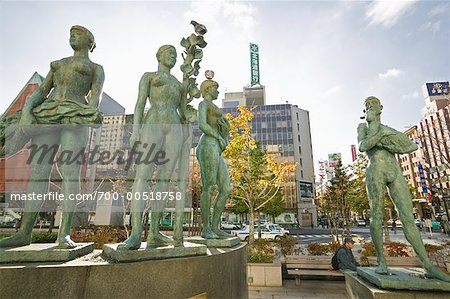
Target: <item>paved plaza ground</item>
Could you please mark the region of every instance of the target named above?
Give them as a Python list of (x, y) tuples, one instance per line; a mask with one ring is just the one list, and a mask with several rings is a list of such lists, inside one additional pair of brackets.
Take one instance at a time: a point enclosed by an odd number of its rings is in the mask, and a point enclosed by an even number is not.
[(316, 299), (320, 298), (335, 299), (347, 299), (347, 294), (345, 286), (345, 281), (335, 281), (313, 280), (302, 280), (300, 286), (295, 286), (295, 280), (284, 280), (283, 281), (283, 287), (249, 287), (249, 299), (288, 299), (292, 298), (303, 299)]

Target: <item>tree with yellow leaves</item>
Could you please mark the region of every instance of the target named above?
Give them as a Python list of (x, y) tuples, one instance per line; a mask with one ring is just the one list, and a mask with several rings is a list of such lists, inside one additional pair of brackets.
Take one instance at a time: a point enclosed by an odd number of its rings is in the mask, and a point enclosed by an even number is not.
[(230, 134), (231, 140), (222, 155), (228, 160), (229, 171), (233, 184), (232, 197), (243, 202), (249, 208), (249, 244), (254, 243), (254, 226), (255, 214), (259, 214), (263, 207), (276, 197), (283, 183), (286, 179), (288, 174), (295, 171), (296, 165), (292, 163), (278, 162), (259, 147), (256, 140), (252, 136), (252, 129), (251, 122), (253, 118), (253, 113), (244, 107), (238, 105), (239, 115), (234, 117), (230, 114), (225, 115), (230, 123)]

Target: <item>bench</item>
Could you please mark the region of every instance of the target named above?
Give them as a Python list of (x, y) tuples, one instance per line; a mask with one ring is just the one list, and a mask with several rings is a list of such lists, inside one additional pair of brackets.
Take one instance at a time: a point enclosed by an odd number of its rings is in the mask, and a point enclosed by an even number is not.
[[(388, 256), (384, 258), (386, 258), (386, 262), (388, 267), (422, 267), (422, 263), (418, 257), (388, 257)], [(368, 265), (369, 266), (377, 266), (377, 258), (373, 256), (369, 256), (371, 257), (367, 257)]]
[(286, 266), (288, 274), (295, 276), (295, 284), (300, 286), (300, 276), (323, 276), (344, 277), (344, 274), (340, 271), (332, 270), (331, 263), (332, 256), (307, 256), (287, 255), (286, 258)]

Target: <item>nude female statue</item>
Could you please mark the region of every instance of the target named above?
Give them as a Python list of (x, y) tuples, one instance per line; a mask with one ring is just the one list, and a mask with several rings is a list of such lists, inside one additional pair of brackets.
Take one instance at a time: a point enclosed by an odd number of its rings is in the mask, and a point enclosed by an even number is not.
[[(70, 43), (75, 55), (54, 61), (50, 65), (50, 70), (41, 86), (29, 97), (22, 111), (18, 126), (21, 133), (15, 135), (26, 135), (27, 140), (31, 137), (33, 147), (58, 145), (61, 151), (67, 150), (75, 153), (83, 150), (86, 146), (89, 131), (87, 127), (75, 126), (65, 127), (51, 125), (88, 125), (101, 123), (101, 116), (98, 110), (99, 99), (104, 81), (103, 67), (91, 61), (88, 54), (95, 48), (94, 36), (89, 30), (76, 24), (70, 30)], [(61, 163), (60, 167), (62, 175), (62, 192), (66, 199), (62, 203), (62, 214), (57, 243), (60, 248), (72, 248), (77, 246), (70, 238), (70, 229), (77, 201), (73, 200), (67, 200), (69, 194), (80, 194), (80, 173), (81, 163)], [(42, 202), (29, 200), (25, 204), (25, 211), (22, 217), (20, 230), (13, 236), (0, 240), (0, 247), (16, 247), (30, 244), (32, 230)], [(27, 192), (45, 195), (48, 191), (50, 175), (54, 163), (48, 161), (51, 154), (49, 151), (43, 160), (39, 162), (40, 154), (33, 158), (31, 162), (31, 176)]]
[[(186, 94), (184, 86), (169, 72), (175, 65), (177, 56), (176, 49), (170, 45), (163, 45), (157, 52), (156, 56), (159, 63), (158, 71), (144, 73), (139, 84), (139, 91), (133, 120), (134, 126), (130, 144), (139, 143), (137, 149), (144, 152), (149, 149), (143, 146), (156, 145), (155, 151), (164, 150), (167, 162), (156, 167), (156, 185), (153, 194), (160, 192), (168, 192), (170, 179), (180, 157), (182, 146), (184, 141), (183, 137), (182, 122), (184, 122), (186, 106)], [(136, 175), (132, 189), (132, 193), (136, 198), (132, 199), (131, 206), (132, 232), (130, 236), (118, 249), (128, 249), (132, 250), (139, 249), (141, 244), (143, 210), (146, 202), (142, 200), (148, 190), (150, 182), (155, 171), (155, 163), (150, 164), (136, 164)], [(154, 248), (166, 245), (182, 246), (182, 240), (173, 240), (160, 232), (159, 226), (165, 204), (165, 200), (152, 200), (151, 205), (151, 214), (150, 227), (147, 242), (147, 248)], [(151, 105), (144, 117), (144, 108), (148, 99)], [(137, 199), (136, 194), (142, 194), (141, 199)]]
[(383, 237), (382, 224), (384, 217), (384, 200), (387, 188), (390, 197), (398, 210), (400, 219), (402, 223), (405, 236), (422, 262), (428, 275), (444, 281), (450, 281), (450, 277), (431, 264), (419, 232), (414, 222), (412, 202), (409, 190), (395, 155), (409, 153), (417, 149), (417, 145), (411, 142), (406, 135), (382, 124), (380, 118), (383, 107), (379, 99), (375, 97), (370, 97), (365, 100), (365, 118), (367, 123), (361, 123), (358, 127), (358, 133), (359, 151), (368, 153), (369, 163), (366, 173), (366, 179), (367, 191), (370, 203), (371, 217), (370, 227), (372, 239), (376, 250), (378, 266), (375, 271), (380, 274), (389, 274), (385, 258), (383, 254)]
[[(221, 215), (231, 191), (231, 187), (230, 178), (225, 160), (221, 155), (227, 145), (227, 140), (229, 132), (229, 123), (223, 115), (221, 111), (213, 102), (218, 96), (218, 83), (212, 80), (205, 80), (200, 87), (201, 92), (204, 99), (199, 105), (198, 120), (200, 129), (203, 133), (200, 140), (197, 148), (196, 155), (200, 165), (202, 184), (202, 192), (200, 201), (202, 222), (203, 227), (202, 232), (202, 237), (207, 239), (224, 238), (232, 237), (219, 229)], [(218, 187), (218, 193), (214, 201), (214, 205), (212, 219), (210, 219), (210, 214), (211, 200), (216, 184)]]

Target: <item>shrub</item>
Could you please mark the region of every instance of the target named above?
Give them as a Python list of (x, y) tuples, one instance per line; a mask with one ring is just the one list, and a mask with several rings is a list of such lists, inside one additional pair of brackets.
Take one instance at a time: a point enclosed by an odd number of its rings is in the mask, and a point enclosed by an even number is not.
[(248, 262), (253, 263), (272, 263), (274, 258), (274, 254), (273, 243), (267, 240), (263, 239), (258, 239), (250, 246), (248, 246)]
[(402, 243), (396, 242), (390, 242), (385, 245), (385, 254), (390, 257), (406, 257), (410, 256), (408, 250), (408, 245)]
[(267, 240), (263, 239), (257, 239), (252, 245), (248, 247), (249, 254), (250, 253), (262, 253), (270, 255), (274, 255), (273, 244), (273, 243)]
[(434, 253), (444, 248), (443, 247), (443, 246), (436, 245), (430, 244), (424, 244), (425, 248), (428, 254), (429, 253)]
[(308, 255), (315, 256), (322, 256), (326, 255), (331, 252), (330, 250), (330, 246), (328, 243), (324, 244), (315, 242), (312, 242), (307, 245)]
[(376, 256), (376, 253), (374, 245), (372, 242), (367, 242), (362, 245), (363, 248), (361, 252), (360, 261), (361, 265), (368, 266), (369, 264), (368, 258), (366, 257), (372, 256)]
[(32, 235), (32, 243), (55, 243), (57, 239), (58, 233), (56, 232), (51, 232), (53, 233), (47, 232), (33, 232)]
[(337, 252), (340, 246), (340, 244), (336, 241), (334, 242), (332, 242), (328, 243), (328, 244), (330, 248), (330, 252), (334, 254), (335, 253)]
[(118, 243), (123, 242), (126, 238), (126, 234), (125, 230), (121, 227), (99, 226), (93, 226), (86, 230), (76, 229), (78, 230), (72, 230), (71, 235), (72, 239), (76, 242), (95, 242), (95, 249), (101, 249), (104, 244), (111, 243)]
[(248, 262), (251, 263), (272, 263), (274, 258), (274, 256), (270, 254), (268, 254), (261, 252), (255, 252), (253, 253), (249, 253), (248, 256)]
[(295, 238), (291, 236), (285, 236), (276, 241), (280, 246), (281, 250), (281, 254), (285, 256), (288, 255), (290, 255), (294, 253), (295, 245), (297, 244), (298, 240)]

